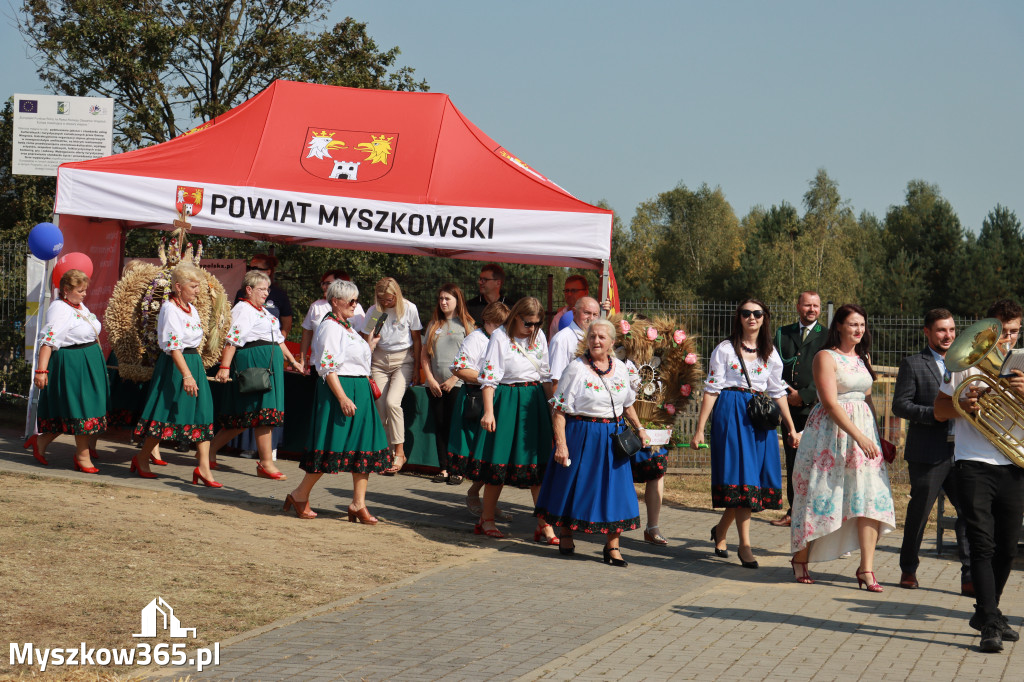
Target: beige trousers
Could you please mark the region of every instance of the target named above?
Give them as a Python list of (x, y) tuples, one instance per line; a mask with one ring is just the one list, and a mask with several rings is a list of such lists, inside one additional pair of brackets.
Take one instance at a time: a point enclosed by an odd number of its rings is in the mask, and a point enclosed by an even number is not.
[(389, 444), (404, 443), (405, 438), (404, 415), (401, 405), (406, 389), (412, 378), (414, 363), (412, 348), (389, 353), (378, 349), (372, 354), (371, 375), (381, 391), (381, 397), (376, 400), (376, 406), (386, 432)]

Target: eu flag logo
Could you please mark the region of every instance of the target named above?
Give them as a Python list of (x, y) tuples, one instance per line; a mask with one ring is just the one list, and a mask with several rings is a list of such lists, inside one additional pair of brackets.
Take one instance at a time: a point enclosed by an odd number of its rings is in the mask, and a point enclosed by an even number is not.
[(19, 113), (38, 113), (38, 100), (19, 100)]

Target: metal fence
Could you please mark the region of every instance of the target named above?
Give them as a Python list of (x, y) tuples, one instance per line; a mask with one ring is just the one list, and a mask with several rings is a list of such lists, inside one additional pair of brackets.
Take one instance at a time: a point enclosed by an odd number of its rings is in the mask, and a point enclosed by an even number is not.
[(0, 242), (0, 390), (21, 394), (27, 393), (30, 369), (24, 361), (26, 302), (26, 262), (27, 246), (22, 242)]

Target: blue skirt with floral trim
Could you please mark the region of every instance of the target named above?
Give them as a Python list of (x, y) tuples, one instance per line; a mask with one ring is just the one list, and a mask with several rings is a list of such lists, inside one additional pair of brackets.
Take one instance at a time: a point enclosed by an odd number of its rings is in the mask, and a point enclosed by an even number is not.
[(712, 471), (712, 505), (716, 508), (750, 508), (754, 513), (767, 509), (780, 509), (782, 500), (781, 467), (777, 432), (755, 429), (747, 415), (747, 404), (753, 396), (749, 393), (738, 391), (722, 391), (716, 401), (712, 415), (710, 448)]

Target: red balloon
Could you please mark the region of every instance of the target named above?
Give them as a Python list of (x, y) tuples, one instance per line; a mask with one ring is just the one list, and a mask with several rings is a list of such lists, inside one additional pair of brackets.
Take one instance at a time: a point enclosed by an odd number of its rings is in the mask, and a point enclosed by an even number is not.
[(61, 278), (68, 270), (75, 269), (81, 270), (86, 276), (91, 278), (93, 273), (93, 264), (90, 258), (86, 254), (79, 252), (72, 252), (62, 256), (56, 261), (53, 272), (52, 281), (54, 288), (59, 288)]

